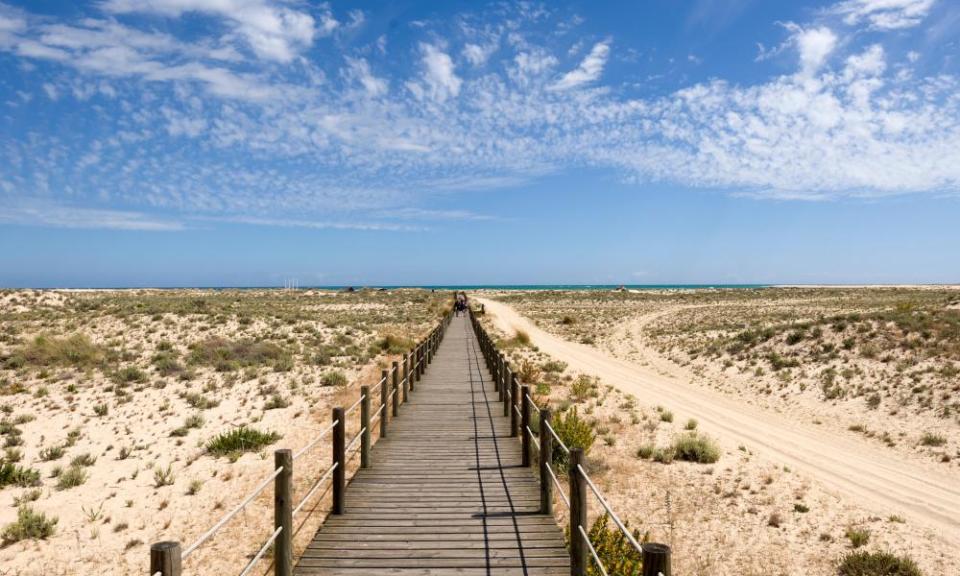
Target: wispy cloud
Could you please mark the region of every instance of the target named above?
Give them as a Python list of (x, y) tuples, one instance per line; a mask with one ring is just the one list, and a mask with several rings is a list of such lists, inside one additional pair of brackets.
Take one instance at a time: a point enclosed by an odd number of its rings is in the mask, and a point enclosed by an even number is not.
[[(736, 84), (719, 79), (690, 83), (668, 94), (626, 92), (607, 66), (615, 40), (595, 41), (574, 68), (562, 68), (572, 44), (591, 46), (590, 38), (561, 39), (527, 30), (550, 20), (549, 10), (497, 7), (496, 21), (479, 24), (466, 15), (450, 24), (423, 22), (407, 44), (375, 40), (362, 47), (333, 46), (319, 58), (309, 48), (327, 33), (336, 36), (359, 17), (334, 14), (332, 6), (250, 0), (227, 15), (228, 1), (164, 0), (141, 2), (114, 0), (80, 19), (59, 21), (0, 4), (0, 46), (24, 88), (3, 98), (18, 105), (69, 108), (69, 130), (0, 131), (0, 201), (47, 199), (91, 210), (74, 221), (173, 230), (179, 223), (147, 217), (149, 212), (193, 214), (253, 225), (406, 230), (414, 220), (469, 220), (483, 217), (460, 211), (413, 210), (435, 195), (519, 186), (549, 175), (591, 166), (638, 184), (661, 181), (762, 197), (819, 199), (913, 193), (957, 193), (960, 189), (960, 88), (956, 76), (940, 73), (925, 76), (916, 59), (899, 58), (886, 47), (881, 2), (840, 2), (831, 16), (785, 25), (782, 45), (766, 54), (790, 69)], [(153, 18), (181, 18), (190, 12), (214, 22), (185, 38), (154, 24)], [(68, 224), (62, 209), (43, 215), (6, 210), (5, 221)], [(923, 18), (931, 6), (890, 0), (882, 5), (906, 18)], [(878, 29), (858, 44), (843, 20)], [(312, 36), (300, 27), (310, 17)]]
[(607, 41), (598, 43), (594, 45), (589, 54), (585, 57), (577, 68), (567, 73), (556, 82), (550, 86), (550, 90), (567, 90), (597, 81), (602, 73), (610, 52), (610, 43)]
[(0, 207), (0, 222), (8, 224), (61, 228), (127, 230), (163, 232), (184, 230), (183, 222), (170, 219), (160, 219), (140, 212), (100, 209), (94, 209), (46, 203), (31, 203), (30, 205), (8, 206)]
[(844, 0), (827, 9), (828, 13), (840, 15), (848, 25), (855, 25), (865, 22), (873, 29), (884, 30), (904, 29), (916, 26), (922, 22), (927, 16), (937, 0)]

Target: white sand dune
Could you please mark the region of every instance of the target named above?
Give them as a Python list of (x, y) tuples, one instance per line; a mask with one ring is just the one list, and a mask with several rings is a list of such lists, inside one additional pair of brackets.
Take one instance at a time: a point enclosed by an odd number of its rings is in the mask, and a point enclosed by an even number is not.
[(645, 367), (612, 357), (592, 347), (568, 341), (542, 330), (508, 305), (488, 299), (476, 299), (482, 302), (498, 327), (509, 334), (517, 330), (524, 330), (540, 350), (567, 363), (572, 369), (593, 375), (648, 404), (667, 404), (681, 416), (699, 419), (702, 429), (716, 435), (724, 443), (741, 444), (773, 461), (779, 461), (819, 481), (828, 489), (881, 516), (898, 514), (930, 528), (937, 535), (954, 546), (960, 545), (960, 481), (929, 463), (911, 460), (856, 439), (834, 434), (807, 424), (792, 421), (779, 414), (753, 407), (713, 391), (691, 385), (677, 377), (663, 375)]

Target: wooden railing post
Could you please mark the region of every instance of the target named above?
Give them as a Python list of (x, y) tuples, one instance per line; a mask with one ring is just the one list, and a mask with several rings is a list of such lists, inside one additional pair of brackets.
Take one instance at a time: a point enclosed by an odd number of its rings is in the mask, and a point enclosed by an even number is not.
[(412, 349), (405, 354), (405, 363), (406, 367), (405, 372), (407, 383), (410, 392), (414, 391), (413, 369), (414, 363), (413, 353)]
[(380, 387), (381, 406), (380, 427), (380, 438), (387, 438), (388, 412), (388, 396), (389, 380), (387, 370), (381, 370), (381, 381), (382, 383)]
[(361, 468), (369, 468), (369, 461), (371, 441), (371, 435), (370, 394), (368, 386), (361, 386), (360, 390), (361, 394), (360, 414), (362, 434), (361, 437)]
[(521, 410), (521, 434), (522, 456), (522, 467), (529, 467), (531, 464), (531, 431), (529, 430), (530, 420), (530, 402), (528, 401), (529, 389), (528, 385), (521, 386), (520, 406)]
[(649, 542), (641, 544), (642, 552), (642, 576), (671, 576), (671, 549), (669, 545)]
[(512, 371), (510, 368), (508, 361), (504, 360), (503, 367), (503, 380), (501, 383), (501, 389), (503, 393), (503, 417), (509, 417), (511, 412), (512, 390), (509, 395), (507, 392), (510, 388), (512, 379)]
[(405, 353), (402, 358), (402, 399), (404, 404), (408, 403), (409, 397), (409, 393), (410, 387), (409, 380), (408, 357)]
[(579, 469), (583, 462), (583, 452), (581, 448), (570, 448), (570, 464), (568, 472), (570, 508), (569, 529), (571, 568), (571, 576), (585, 576), (587, 564), (587, 550), (579, 527), (583, 526), (584, 530), (588, 531), (587, 520), (586, 481)]
[(344, 409), (336, 406), (333, 410), (333, 421), (336, 423), (333, 429), (332, 440), (332, 462), (336, 466), (333, 473), (333, 503), (331, 513), (337, 515), (342, 515), (344, 512), (345, 472), (346, 463), (345, 458), (345, 416)]
[(396, 418), (399, 414), (399, 406), (400, 396), (398, 388), (399, 380), (399, 367), (397, 361), (393, 361), (391, 365), (391, 386), (393, 395), (392, 398), (392, 415)]
[(517, 411), (515, 407), (518, 406), (519, 394), (519, 389), (518, 380), (516, 374), (511, 372), (511, 380), (510, 384), (511, 388), (510, 409), (510, 421), (511, 437), (517, 437), (519, 430), (519, 424)]
[(293, 569), (293, 524), (292, 507), (293, 491), (292, 487), (293, 471), (293, 457), (290, 449), (280, 449), (275, 451), (275, 469), (282, 468), (281, 472), (275, 477), (274, 496), (275, 519), (274, 528), (281, 528), (274, 544), (274, 576), (291, 576)]
[(541, 502), (541, 514), (551, 515), (553, 511), (553, 497), (552, 495), (553, 485), (549, 467), (552, 461), (552, 455), (553, 437), (547, 427), (551, 420), (551, 412), (550, 408), (542, 408), (539, 413), (540, 446), (539, 457), (540, 496)]
[(150, 576), (158, 573), (162, 576), (181, 576), (181, 557), (182, 553), (180, 543), (173, 541), (163, 541), (152, 544), (150, 548)]

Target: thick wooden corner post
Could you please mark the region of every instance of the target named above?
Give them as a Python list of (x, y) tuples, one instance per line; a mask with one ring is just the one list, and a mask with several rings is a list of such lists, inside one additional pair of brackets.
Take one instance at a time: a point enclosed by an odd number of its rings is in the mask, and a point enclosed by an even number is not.
[(293, 458), (291, 450), (287, 449), (275, 450), (275, 469), (283, 468), (281, 472), (276, 476), (274, 490), (275, 517), (274, 528), (281, 528), (274, 544), (274, 576), (291, 576), (293, 569), (293, 518), (292, 511), (293, 489), (292, 483), (293, 475)]

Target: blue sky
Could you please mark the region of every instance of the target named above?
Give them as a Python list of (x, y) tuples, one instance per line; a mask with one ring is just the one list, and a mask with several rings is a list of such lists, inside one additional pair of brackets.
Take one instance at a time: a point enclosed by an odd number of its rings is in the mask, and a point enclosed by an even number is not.
[(944, 0), (843, 0), (812, 2), (733, 0), (538, 3), (414, 2), (367, 3), (264, 0), (104, 0), (90, 3), (0, 0), (0, 286), (280, 285), (288, 277), (302, 284), (960, 282), (960, 81), (960, 3)]

